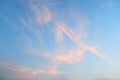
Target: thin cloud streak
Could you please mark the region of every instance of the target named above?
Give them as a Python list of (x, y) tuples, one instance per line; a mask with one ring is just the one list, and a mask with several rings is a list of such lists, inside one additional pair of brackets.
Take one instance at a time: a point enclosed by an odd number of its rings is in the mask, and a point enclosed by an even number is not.
[[(65, 63), (73, 64), (77, 63), (82, 60), (83, 56), (85, 55), (86, 51), (89, 51), (95, 54), (100, 57), (104, 58), (106, 56), (101, 52), (100, 52), (98, 48), (95, 46), (88, 46), (83, 39), (84, 35), (83, 37), (84, 34), (81, 32), (78, 33), (80, 34), (75, 34), (75, 31), (73, 30), (63, 22), (62, 23), (58, 21), (58, 22), (55, 23), (56, 27), (55, 32), (56, 41), (57, 43), (61, 42), (59, 43), (64, 43), (63, 40), (65, 40), (64, 34), (65, 35), (69, 38), (78, 46), (79, 50), (73, 50), (75, 49), (69, 50), (66, 51), (68, 52), (64, 52), (60, 51), (56, 52), (57, 50), (54, 52), (52, 52), (57, 55), (50, 55), (52, 54), (51, 52), (47, 52), (50, 54), (46, 54), (45, 57), (50, 58), (53, 60), (53, 64), (56, 64), (56, 62), (58, 67), (60, 65), (58, 64)], [(86, 23), (82, 25), (87, 25), (87, 23)]]
[[(52, 14), (48, 6), (44, 5), (41, 5), (36, 2), (35, 2), (34, 1), (30, 3), (30, 7), (34, 15), (34, 17), (37, 23), (40, 24), (45, 24), (51, 21), (52, 15)], [(36, 3), (37, 4), (32, 4), (35, 3)]]
[(43, 74), (45, 74), (54, 75), (63, 73), (65, 72), (55, 70), (53, 69), (46, 70), (40, 69), (32, 69), (27, 67), (21, 66), (17, 66), (4, 62), (0, 62), (0, 68), (2, 68), (6, 70), (13, 71), (11, 72), (15, 73), (17, 79), (20, 79), (19, 73), (20, 74), (24, 75), (22, 76), (24, 79), (24, 80), (28, 79), (26, 80), (33, 79), (38, 75)]
[(44, 74), (46, 72), (43, 70), (39, 69), (33, 70), (29, 68), (21, 66), (18, 67), (10, 64), (8, 63), (2, 62), (1, 64), (0, 62), (0, 67), (4, 68), (5, 69), (9, 70), (13, 72), (22, 73), (20, 74), (25, 74), (24, 77), (27, 78), (33, 78), (37, 75), (40, 74)]
[[(31, 16), (28, 16), (28, 19), (30, 19), (30, 20), (23, 18), (19, 19), (21, 20), (21, 27), (20, 29), (23, 33), (23, 41), (26, 41), (24, 48), (24, 51), (27, 53), (32, 53), (33, 55), (42, 56), (42, 57), (51, 59), (50, 69), (49, 66), (46, 72), (46, 70), (33, 70), (25, 68), (20, 68), (22, 67), (16, 68), (14, 70), (13, 66), (5, 65), (7, 69), (11, 69), (13, 71), (21, 72), (24, 71), (24, 73), (29, 72), (35, 76), (38, 74), (45, 74), (43, 73), (51, 74), (53, 75), (59, 73), (63, 73), (58, 71), (57, 70), (60, 64), (64, 63), (71, 64), (76, 64), (83, 59), (84, 54), (85, 56), (86, 51), (89, 51), (100, 57), (104, 58), (106, 56), (101, 52), (100, 52), (98, 48), (95, 46), (88, 45), (84, 40), (85, 35), (87, 35), (87, 33), (83, 31), (86, 31), (86, 26), (88, 26), (90, 21), (86, 18), (81, 20), (77, 19), (82, 17), (80, 16), (72, 16), (72, 18), (69, 18), (75, 21), (75, 23), (78, 23), (75, 26), (76, 29), (80, 29), (78, 30), (74, 30), (74, 25), (72, 28), (69, 24), (68, 26), (67, 20), (63, 20), (58, 18), (60, 16), (53, 17), (52, 14), (59, 14), (59, 13), (52, 11), (49, 6), (48, 6), (44, 4), (40, 5), (40, 4), (33, 1), (34, 2), (30, 2), (29, 9), (31, 10), (27, 12), (29, 13), (29, 12), (33, 14), (31, 18)], [(54, 35), (55, 38), (54, 38), (57, 43), (56, 44), (57, 48), (53, 48), (55, 49), (52, 51), (46, 51), (46, 53), (41, 51), (40, 46), (45, 46), (41, 44), (42, 38), (44, 37), (44, 33), (43, 35), (39, 33), (44, 29), (46, 29), (43, 27), (41, 28), (42, 25), (47, 25), (50, 21), (53, 26), (49, 26), (51, 27), (49, 31), (54, 31), (53, 34), (49, 34), (52, 35)], [(64, 42), (66, 42), (65, 36), (69, 38), (71, 41), (77, 45), (77, 49), (73, 49), (74, 46), (73, 45), (71, 49), (63, 49), (65, 48), (64, 46), (60, 47), (59, 43), (62, 45), (64, 45)], [(38, 48), (37, 48), (34, 46), (35, 41), (38, 43), (37, 44)], [(37, 39), (34, 41), (33, 40), (33, 38)], [(73, 13), (75, 12), (74, 10)], [(69, 17), (71, 17), (70, 15)], [(31, 19), (33, 19), (32, 21)], [(64, 15), (63, 16), (64, 18)], [(31, 34), (28, 34), (29, 33)], [(65, 50), (67, 51), (64, 51)]]
[[(77, 36), (73, 30), (69, 28), (68, 29), (68, 25), (67, 27), (65, 23), (60, 24), (62, 23), (56, 23), (56, 26), (57, 28), (55, 32), (56, 32), (55, 37), (56, 35), (56, 40), (62, 40), (61, 39), (61, 38), (65, 39), (64, 38), (63, 32), (66, 36), (67, 34), (67, 37), (71, 39), (72, 41), (78, 45), (81, 50), (82, 48), (82, 53), (85, 53), (87, 51), (89, 51), (101, 57), (104, 57), (103, 53), (102, 55), (101, 52), (99, 52), (97, 48), (93, 46), (90, 46), (86, 45), (84, 41), (82, 40), (83, 38), (82, 34), (84, 34), (80, 32), (79, 34), (82, 36)], [(69, 55), (71, 55), (71, 54), (72, 53), (68, 54), (65, 58), (65, 59), (64, 58), (63, 59), (61, 54), (61, 57), (59, 55), (58, 59), (64, 60), (65, 60), (66, 59), (67, 61), (67, 56), (69, 59)], [(78, 51), (73, 51), (74, 55), (72, 55), (73, 56), (76, 54), (78, 57), (77, 53), (80, 52), (81, 53), (80, 51), (76, 52)], [(60, 41), (56, 41), (58, 42)], [(82, 55), (84, 54), (80, 54)]]

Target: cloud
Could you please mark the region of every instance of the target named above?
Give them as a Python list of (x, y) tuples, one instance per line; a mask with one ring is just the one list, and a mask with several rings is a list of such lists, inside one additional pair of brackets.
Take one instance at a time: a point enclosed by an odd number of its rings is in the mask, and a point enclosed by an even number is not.
[[(86, 50), (87, 52), (87, 50), (97, 54), (98, 56), (100, 53), (96, 48), (95, 46), (91, 47), (93, 46), (88, 46), (86, 42), (84, 40), (84, 34), (87, 34), (82, 32), (83, 31), (78, 32), (78, 34), (75, 34), (76, 31), (75, 31), (71, 29), (67, 28), (67, 26), (65, 26), (66, 30), (64, 32), (66, 36), (67, 34), (68, 39), (69, 38), (76, 44), (81, 48)], [(89, 23), (82, 23), (82, 25), (86, 25)], [(86, 30), (85, 28), (84, 30)], [(79, 27), (79, 26), (78, 25), (78, 27)], [(80, 25), (80, 27), (81, 27), (81, 26)], [(83, 27), (84, 27), (85, 26), (83, 26)], [(60, 30), (60, 29), (59, 28), (59, 30)]]
[[(0, 66), (5, 66), (4, 68), (17, 72), (23, 73), (28, 74), (26, 73), (31, 73), (32, 77), (34, 77), (39, 74), (45, 74), (45, 73), (53, 75), (60, 73), (65, 73), (57, 70), (59, 66), (60, 65), (64, 63), (69, 64), (76, 64), (82, 60), (83, 59), (86, 52), (87, 51), (89, 51), (94, 54), (100, 57), (104, 58), (105, 56), (99, 49), (98, 47), (92, 45), (88, 45), (86, 41), (85, 40), (87, 33), (87, 26), (89, 25), (90, 21), (82, 15), (79, 15), (80, 13), (77, 11), (72, 11), (73, 13), (72, 13), (66, 16), (64, 13), (62, 15), (63, 18), (58, 18), (61, 17), (58, 12), (52, 11), (50, 7), (46, 4), (42, 4), (36, 1), (35, 2), (31, 0), (29, 6), (30, 12), (28, 9), (28, 13), (33, 15), (30, 15), (32, 16), (27, 15), (28, 18), (24, 18), (22, 17), (20, 18), (21, 24), (19, 27), (22, 32), (22, 40), (23, 40), (25, 44), (23, 48), (24, 48), (25, 53), (30, 53), (33, 55), (41, 56), (45, 58), (49, 58), (51, 61), (50, 65), (47, 70), (36, 69), (34, 70), (24, 67), (17, 67), (10, 65), (3, 64)], [(44, 40), (50, 35), (54, 36), (54, 38), (52, 40), (54, 43), (54, 49), (50, 50), (51, 49), (46, 49), (46, 46), (44, 50), (45, 51), (42, 51), (44, 46), (44, 43), (42, 42), (46, 41), (47, 47), (49, 46), (50, 47), (48, 42), (49, 42), (49, 40)], [(66, 38), (70, 38), (68, 39), (72, 40), (70, 41), (76, 45), (72, 45), (72, 47), (68, 49), (64, 46), (62, 45), (67, 42)], [(52, 24), (49, 28), (47, 28), (49, 30), (46, 30), (46, 26), (49, 22)], [(54, 33), (52, 33), (50, 34), (46, 36), (46, 35), (49, 31)], [(78, 13), (78, 16), (74, 15), (72, 14), (74, 13)], [(65, 12), (67, 11), (66, 9), (64, 10), (63, 8), (63, 12)], [(56, 14), (55, 18), (54, 16), (53, 18), (53, 14)], [(40, 27), (43, 25), (45, 27)], [(70, 11), (67, 12), (68, 14)], [(54, 42), (55, 40), (57, 42)], [(59, 46), (61, 45), (62, 47)], [(69, 44), (71, 44), (70, 42)], [(69, 46), (68, 44), (67, 46)], [(74, 48), (75, 46), (75, 50)]]
[[(62, 52), (59, 54), (53, 59), (58, 60), (69, 62), (70, 60), (74, 62), (74, 59), (76, 63), (76, 60), (80, 60), (82, 55), (87, 51), (89, 51), (101, 57), (104, 57), (104, 54), (101, 53), (97, 48), (98, 47), (92, 46), (88, 46), (86, 42), (85, 44), (85, 41), (81, 40), (83, 39), (83, 33), (81, 32), (78, 33), (80, 34), (75, 34), (75, 31), (73, 30), (68, 26), (64, 23), (60, 23), (59, 22), (55, 23), (57, 29), (55, 29), (55, 32), (56, 40), (59, 40), (57, 41), (58, 43), (60, 39), (61, 40), (65, 39), (65, 36), (62, 34), (64, 34), (69, 38), (78, 46), (80, 47), (78, 48), (82, 50), (74, 51), (76, 50), (71, 50), (67, 52), (69, 54), (64, 54), (63, 56)], [(72, 60), (72, 57), (76, 57), (74, 58)], [(85, 25), (84, 23), (83, 25)]]
[[(54, 69), (47, 69), (49, 70), (45, 69), (47, 70), (39, 69), (32, 69), (27, 67), (21, 66), (15, 66), (15, 65), (3, 62), (0, 62), (0, 68), (4, 68), (3, 69), (11, 71), (11, 73), (13, 73), (13, 75), (16, 75), (12, 78), (15, 78), (19, 80), (21, 80), (21, 76), (22, 78), (22, 80), (24, 80), (35, 79), (37, 75), (44, 74), (54, 75), (59, 74), (64, 74), (64, 72), (62, 71), (58, 71)], [(21, 74), (21, 75), (20, 76), (20, 74)], [(12, 75), (12, 74), (11, 74), (11, 75)]]
[(48, 6), (45, 4), (40, 4), (36, 2), (38, 1), (34, 2), (36, 1), (31, 1), (30, 4), (30, 8), (32, 11), (34, 16), (37, 23), (41, 24), (45, 24), (51, 21), (52, 17), (52, 13)]
[(37, 56), (42, 56), (41, 51), (35, 48), (31, 45), (30, 44), (26, 46), (25, 51), (26, 52), (30, 54), (39, 55)]
[[(18, 66), (18, 67), (8, 63), (2, 62), (0, 63), (0, 67), (6, 70), (12, 71), (10, 72), (14, 74), (11, 74), (11, 75), (15, 74), (13, 75), (17, 75), (12, 78), (14, 78), (18, 79), (18, 80), (22, 78), (22, 80), (27, 80), (32, 79), (36, 77), (36, 75), (41, 74), (45, 74), (45, 70), (39, 69), (32, 70), (32, 69), (26, 67), (20, 66)], [(21, 75), (23, 76), (20, 76)]]
[(65, 74), (66, 73), (62, 71), (58, 71), (54, 69), (51, 69), (46, 72), (51, 75), (61, 74)]
[[(53, 50), (54, 51), (49, 51), (45, 53), (40, 51), (40, 50), (35, 48), (31, 45), (28, 46), (27, 49), (28, 47), (27, 51), (36, 55), (46, 57), (44, 58), (48, 58), (52, 60), (51, 64), (56, 64), (52, 66), (54, 68), (51, 70), (47, 72), (51, 74), (58, 73), (54, 71), (59, 67), (60, 64), (65, 63), (71, 64), (75, 64), (82, 60), (83, 56), (85, 55), (86, 51), (91, 51), (89, 52), (93, 53), (98, 56), (104, 58), (105, 56), (102, 52), (101, 53), (97, 47), (92, 45), (88, 45), (86, 41), (84, 40), (85, 36), (86, 34), (87, 36), (86, 30), (86, 26), (88, 26), (89, 22), (89, 20), (83, 17), (79, 16), (72, 16), (71, 20), (72, 19), (74, 20), (76, 24), (75, 28), (69, 25), (68, 24), (66, 20), (58, 19), (57, 20), (57, 16), (55, 21), (53, 21), (53, 25), (56, 27), (52, 28), (54, 32), (53, 31), (55, 39), (55, 40), (57, 43), (56, 45), (58, 48)], [(64, 41), (65, 43), (66, 41), (66, 37), (68, 37), (71, 41), (77, 45), (77, 49), (72, 48), (74, 47), (73, 45), (71, 49), (65, 49), (65, 47), (64, 46), (60, 47), (59, 46), (58, 42), (59, 43), (62, 45), (64, 45)], [(81, 19), (78, 19), (78, 17), (80, 17)], [(36, 33), (35, 31), (32, 33)], [(61, 48), (62, 49), (58, 49), (60, 48)], [(40, 38), (39, 40), (41, 40)], [(35, 35), (36, 37), (36, 34)], [(67, 51), (64, 51), (65, 50)]]
[[(55, 61), (57, 63), (66, 63), (73, 64), (77, 63), (83, 58), (84, 54), (84, 50), (72, 50), (68, 51), (64, 51), (66, 52), (59, 51), (55, 53), (53, 53), (57, 55), (53, 55), (45, 54), (48, 56), (45, 56), (45, 57), (53, 59), (53, 61)], [(55, 64), (55, 63), (54, 62), (54, 64)]]
[[(87, 26), (89, 21), (87, 19), (83, 19), (83, 21), (79, 22), (79, 20), (77, 21), (78, 20), (74, 20), (78, 22), (75, 23), (81, 23), (76, 25), (78, 29), (79, 29), (81, 30), (76, 30), (71, 27), (72, 26), (66, 25), (69, 24), (65, 21), (59, 20), (54, 22), (55, 28), (54, 34), (56, 42), (61, 44), (60, 45), (63, 45), (64, 45), (64, 42), (66, 42), (66, 37), (67, 37), (74, 43), (78, 46), (77, 49), (72, 48), (74, 47), (74, 46), (70, 49), (66, 49), (66, 51), (64, 51), (65, 49), (65, 47), (63, 46), (62, 49), (58, 50), (60, 49), (57, 50), (57, 48), (55, 51), (49, 52), (47, 54), (46, 53), (44, 57), (49, 58), (53, 60), (53, 64), (57, 64), (55, 66), (59, 67), (60, 64), (65, 63), (71, 64), (75, 64), (82, 60), (83, 59), (86, 52), (87, 51), (88, 51), (102, 58), (105, 58), (105, 54), (104, 53), (100, 51), (98, 47), (92, 45), (88, 45), (86, 41), (84, 39), (85, 36), (84, 35), (88, 33), (84, 33), (85, 31), (83, 30), (86, 30), (86, 26)], [(59, 48), (59, 44), (58, 45), (57, 43), (58, 48)], [(75, 16), (74, 19), (77, 19)]]

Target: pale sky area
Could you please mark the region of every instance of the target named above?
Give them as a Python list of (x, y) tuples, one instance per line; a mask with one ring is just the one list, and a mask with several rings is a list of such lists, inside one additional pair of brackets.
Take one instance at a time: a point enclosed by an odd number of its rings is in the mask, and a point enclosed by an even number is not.
[(120, 22), (120, 0), (0, 0), (0, 80), (120, 80)]

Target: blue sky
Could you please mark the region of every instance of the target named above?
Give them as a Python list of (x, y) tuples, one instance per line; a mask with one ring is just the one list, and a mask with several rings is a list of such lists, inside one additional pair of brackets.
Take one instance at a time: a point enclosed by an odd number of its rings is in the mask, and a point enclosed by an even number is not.
[(120, 61), (119, 57), (120, 57), (119, 51), (120, 39), (120, 9), (119, 11), (120, 5), (120, 0), (1, 0), (0, 3), (0, 80), (58, 80), (120, 80), (119, 74), (120, 75), (119, 67), (120, 67), (119, 61)]

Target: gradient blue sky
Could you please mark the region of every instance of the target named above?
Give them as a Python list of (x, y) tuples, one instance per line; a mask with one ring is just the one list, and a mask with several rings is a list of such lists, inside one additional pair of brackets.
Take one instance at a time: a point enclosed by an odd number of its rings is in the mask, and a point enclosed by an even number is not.
[(0, 0), (0, 80), (120, 80), (120, 50), (120, 1), (118, 0)]

